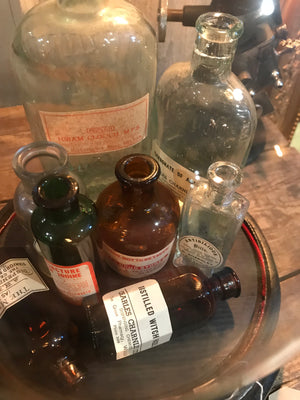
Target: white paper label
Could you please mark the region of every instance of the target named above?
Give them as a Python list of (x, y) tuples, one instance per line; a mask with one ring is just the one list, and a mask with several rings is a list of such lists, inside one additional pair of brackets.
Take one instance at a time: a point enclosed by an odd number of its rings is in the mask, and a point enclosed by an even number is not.
[(125, 105), (100, 109), (82, 111), (66, 112), (56, 112), (40, 111), (40, 115), (46, 136), (48, 141), (53, 141), (60, 144), (67, 150), (70, 155), (97, 154), (115, 151), (130, 147), (140, 142), (147, 136), (148, 122), (149, 94), (131, 103)]
[(75, 304), (81, 304), (84, 297), (99, 292), (98, 284), (96, 278), (92, 262), (86, 262), (79, 264), (71, 266), (62, 266), (54, 264), (45, 259), (50, 272), (55, 284), (58, 289), (66, 299)]
[(160, 180), (169, 186), (175, 195), (179, 200), (184, 201), (186, 195), (190, 188), (190, 180), (193, 180), (195, 175), (194, 172), (182, 166), (178, 163), (172, 159), (165, 153), (160, 149), (156, 140), (154, 140), (152, 148), (152, 156), (159, 162), (161, 170)]
[(195, 264), (199, 266), (207, 267), (212, 268), (216, 268), (221, 266), (223, 262), (223, 257), (220, 251), (211, 243), (202, 238), (196, 236), (188, 235), (180, 238), (179, 241), (179, 247), (181, 254), (191, 260)]
[(168, 260), (173, 246), (174, 240), (172, 240), (168, 245), (159, 251), (155, 253), (142, 257), (125, 255), (116, 251), (109, 246), (103, 241), (103, 250), (104, 258), (108, 265), (109, 265), (121, 274), (125, 276), (136, 278), (141, 278), (149, 275), (154, 273), (158, 271), (165, 266)]
[(172, 335), (172, 327), (167, 306), (159, 285), (156, 280), (146, 280), (130, 286), (110, 292), (103, 296), (103, 300), (109, 320), (116, 352), (116, 358), (117, 360), (154, 347), (169, 341)]
[(11, 258), (0, 265), (0, 318), (4, 314), (6, 310), (32, 293), (49, 290), (30, 262), (27, 258)]

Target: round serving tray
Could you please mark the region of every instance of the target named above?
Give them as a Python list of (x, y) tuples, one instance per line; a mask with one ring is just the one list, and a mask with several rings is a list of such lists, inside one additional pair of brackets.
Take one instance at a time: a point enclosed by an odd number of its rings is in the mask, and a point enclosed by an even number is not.
[[(2, 349), (0, 331), (0, 373), (3, 383), (0, 393), (3, 400), (25, 399), (38, 400), (79, 400), (83, 399), (100, 400), (189, 399), (217, 400), (222, 399), (262, 399), (262, 392), (266, 395), (274, 379), (275, 374), (247, 387), (239, 387), (238, 364), (247, 362), (247, 353), (269, 341), (276, 326), (280, 303), (280, 290), (277, 272), (269, 247), (258, 226), (251, 216), (247, 215), (243, 226), (238, 235), (226, 264), (234, 269), (240, 278), (242, 290), (240, 297), (219, 303), (215, 314), (207, 324), (161, 346), (118, 361), (104, 363), (91, 355), (91, 348), (78, 344), (78, 356), (86, 369), (86, 383), (81, 389), (74, 391), (67, 391), (42, 385), (37, 379), (28, 380), (9, 355), (13, 349)], [(15, 218), (10, 218), (13, 212), (11, 201), (0, 213), (0, 226), (4, 226), (0, 236), (0, 246), (16, 247), (25, 246), (24, 233)], [(136, 282), (118, 276), (115, 272), (98, 264), (98, 275), (101, 280), (100, 286), (104, 292)], [(164, 280), (179, 273), (171, 264), (151, 278)], [(221, 378), (233, 369), (232, 380)]]

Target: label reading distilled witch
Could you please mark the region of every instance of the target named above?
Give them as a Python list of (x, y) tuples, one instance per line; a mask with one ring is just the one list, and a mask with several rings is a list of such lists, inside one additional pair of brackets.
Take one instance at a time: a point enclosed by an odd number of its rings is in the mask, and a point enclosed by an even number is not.
[(0, 318), (4, 314), (6, 310), (32, 293), (49, 290), (30, 262), (27, 258), (11, 258), (4, 262), (0, 266)]
[(81, 304), (84, 297), (99, 292), (98, 284), (96, 278), (92, 262), (86, 262), (79, 264), (71, 266), (63, 266), (54, 264), (45, 259), (45, 261), (48, 267), (55, 284), (58, 289), (66, 299), (75, 304)]
[(134, 278), (141, 278), (149, 275), (159, 271), (167, 262), (171, 252), (173, 245), (175, 238), (169, 244), (159, 251), (155, 253), (144, 256), (132, 256), (123, 254), (116, 251), (109, 246), (103, 241), (103, 252), (104, 258), (108, 265), (122, 275)]
[(48, 140), (58, 143), (64, 147), (70, 155), (98, 154), (120, 150), (133, 146), (141, 141), (147, 136), (148, 122), (149, 94), (131, 103), (119, 106), (106, 108), (82, 111), (64, 112), (40, 111), (40, 115), (46, 136)]
[(116, 353), (117, 360), (154, 347), (169, 341), (172, 335), (172, 327), (167, 306), (159, 285), (156, 280), (146, 280), (130, 286), (110, 292), (103, 296), (103, 300), (109, 320)]
[(182, 255), (186, 257), (195, 264), (199, 266), (207, 267), (212, 268), (216, 268), (221, 266), (223, 262), (223, 257), (221, 253), (213, 244), (206, 240), (200, 237), (189, 235), (179, 238), (179, 248)]

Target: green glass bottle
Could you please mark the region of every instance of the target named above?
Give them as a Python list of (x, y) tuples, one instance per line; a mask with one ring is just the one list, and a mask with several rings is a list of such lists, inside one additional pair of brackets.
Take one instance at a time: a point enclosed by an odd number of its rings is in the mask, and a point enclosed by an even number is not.
[(94, 269), (94, 252), (91, 237), (91, 233), (96, 223), (96, 211), (94, 203), (89, 199), (79, 193), (78, 184), (72, 177), (60, 175), (50, 175), (41, 180), (33, 189), (33, 199), (37, 206), (32, 216), (31, 223), (32, 230), (47, 264), (55, 284), (64, 298), (71, 303), (80, 304), (85, 296), (93, 294), (99, 291)]

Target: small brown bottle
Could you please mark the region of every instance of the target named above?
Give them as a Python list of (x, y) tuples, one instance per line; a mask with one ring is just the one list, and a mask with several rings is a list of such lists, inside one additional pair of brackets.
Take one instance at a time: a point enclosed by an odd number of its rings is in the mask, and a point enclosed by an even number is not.
[(158, 181), (160, 173), (160, 168), (156, 160), (147, 155), (139, 154), (133, 154), (123, 158), (116, 164), (115, 173), (118, 180), (110, 185), (100, 194), (96, 203), (98, 214), (98, 219), (96, 239), (100, 254), (109, 266), (122, 275), (131, 278), (141, 278), (152, 274), (160, 270), (168, 261), (173, 245), (179, 220), (180, 211), (178, 201), (168, 188)]
[(162, 282), (151, 279), (141, 281), (129, 286), (124, 287), (105, 294), (101, 299), (98, 294), (86, 297), (83, 302), (88, 318), (93, 346), (103, 360), (124, 358), (162, 344), (206, 323), (213, 315), (216, 309), (217, 301), (239, 296), (241, 291), (240, 280), (234, 271), (229, 266), (208, 278), (198, 270), (198, 274), (186, 273)]

